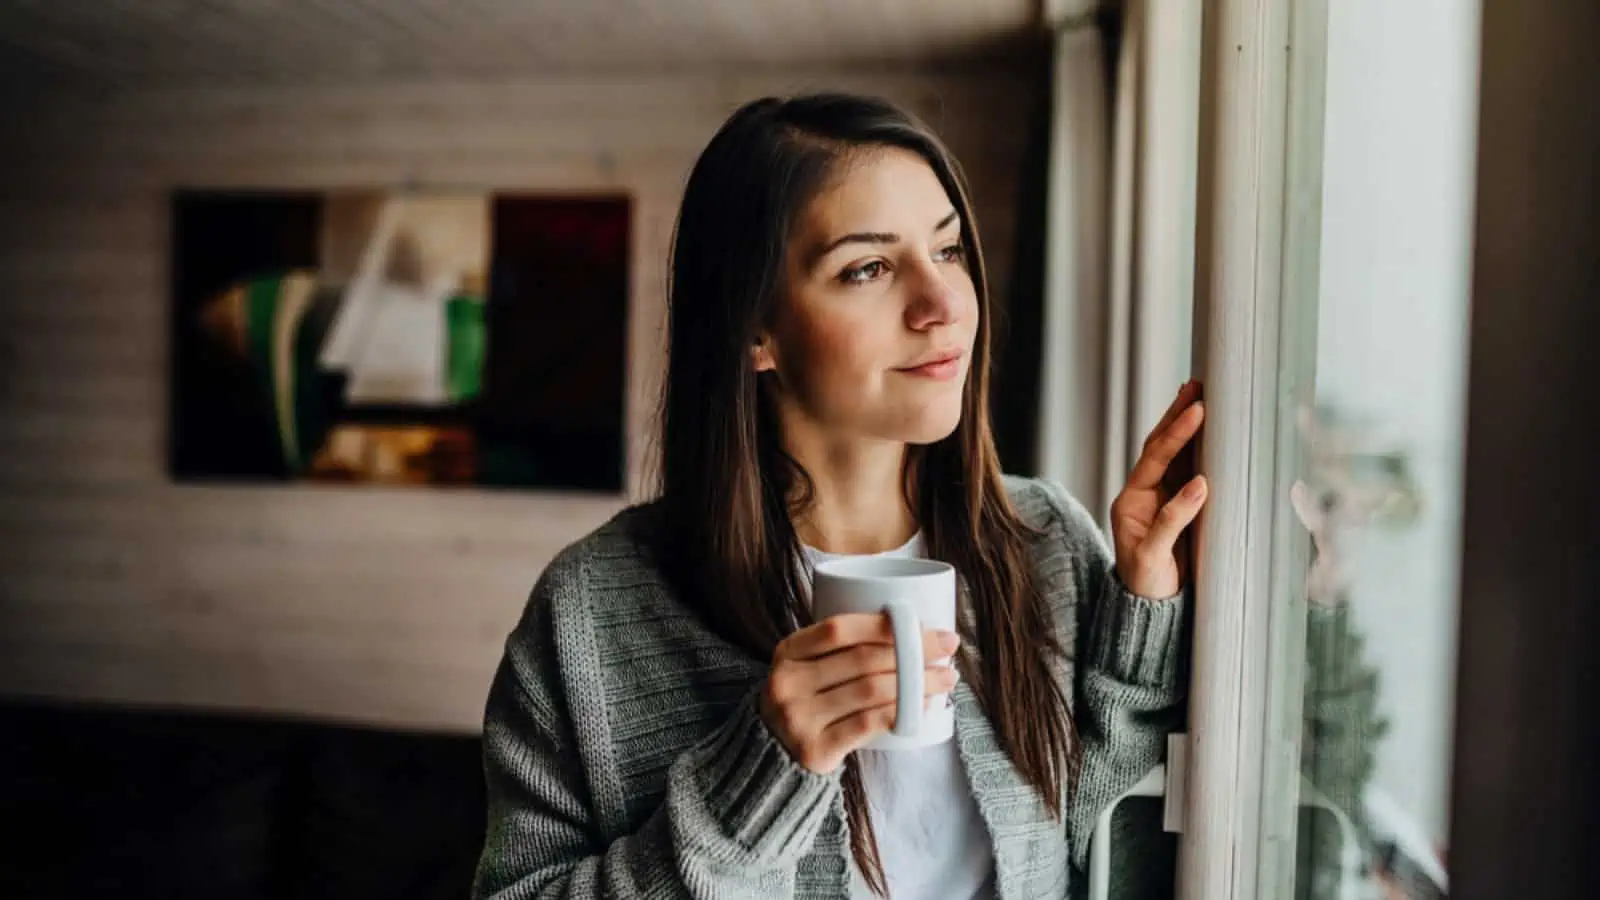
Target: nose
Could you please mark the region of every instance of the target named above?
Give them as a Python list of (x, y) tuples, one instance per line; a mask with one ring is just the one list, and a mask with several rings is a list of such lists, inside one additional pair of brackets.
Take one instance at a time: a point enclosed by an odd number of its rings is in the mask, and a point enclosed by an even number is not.
[(958, 306), (956, 293), (940, 271), (930, 264), (920, 267), (916, 277), (912, 279), (906, 309), (906, 324), (911, 330), (924, 331), (939, 325), (951, 324), (957, 313)]

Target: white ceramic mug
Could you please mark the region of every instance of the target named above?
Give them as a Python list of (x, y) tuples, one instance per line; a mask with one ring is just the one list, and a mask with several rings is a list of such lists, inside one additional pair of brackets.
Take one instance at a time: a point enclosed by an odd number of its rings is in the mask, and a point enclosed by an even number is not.
[(923, 709), (924, 673), (923, 630), (956, 631), (956, 581), (954, 568), (947, 563), (931, 560), (892, 557), (856, 557), (819, 562), (814, 568), (813, 612), (817, 621), (839, 614), (886, 613), (892, 626), (895, 651), (897, 699), (895, 728), (863, 746), (870, 750), (891, 750), (931, 746), (950, 740), (954, 732), (954, 711), (948, 695), (935, 695)]

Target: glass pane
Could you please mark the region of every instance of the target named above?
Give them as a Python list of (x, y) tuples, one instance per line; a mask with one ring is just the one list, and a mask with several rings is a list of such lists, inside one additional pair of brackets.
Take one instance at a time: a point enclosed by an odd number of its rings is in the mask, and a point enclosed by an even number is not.
[(1324, 41), (1318, 72), (1298, 68), (1290, 83), (1291, 175), (1282, 360), (1301, 371), (1284, 394), (1278, 450), (1283, 493), (1273, 547), (1275, 581), (1285, 599), (1273, 622), (1272, 746), (1266, 782), (1260, 896), (1267, 898), (1429, 898), (1447, 896), (1447, 824), (1459, 559), (1460, 496), (1479, 9), (1473, 0), (1303, 0), (1298, 9), (1324, 17), (1311, 34)]

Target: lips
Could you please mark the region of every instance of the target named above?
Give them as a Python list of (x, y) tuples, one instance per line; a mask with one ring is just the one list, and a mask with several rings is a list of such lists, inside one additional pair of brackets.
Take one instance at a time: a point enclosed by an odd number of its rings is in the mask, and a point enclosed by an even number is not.
[(941, 380), (947, 379), (959, 373), (961, 360), (964, 354), (959, 348), (930, 353), (920, 358), (908, 366), (895, 370), (906, 374)]
[(961, 358), (962, 352), (958, 348), (933, 352), (925, 355), (909, 365), (901, 368), (903, 370), (910, 370), (952, 361)]

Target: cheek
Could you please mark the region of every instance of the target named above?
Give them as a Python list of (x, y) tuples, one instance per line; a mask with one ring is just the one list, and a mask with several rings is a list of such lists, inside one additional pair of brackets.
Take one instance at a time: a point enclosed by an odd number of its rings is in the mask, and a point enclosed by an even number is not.
[(873, 315), (873, 306), (854, 307), (824, 301), (791, 310), (778, 336), (780, 367), (786, 387), (813, 415), (823, 418), (848, 418), (880, 391), (885, 369), (898, 362), (902, 325), (894, 316)]
[(834, 315), (812, 317), (797, 329), (804, 355), (796, 379), (804, 383), (803, 392), (813, 399), (829, 406), (848, 405), (852, 397), (858, 397), (867, 382), (876, 377), (884, 365), (886, 343), (879, 323), (854, 317)]

